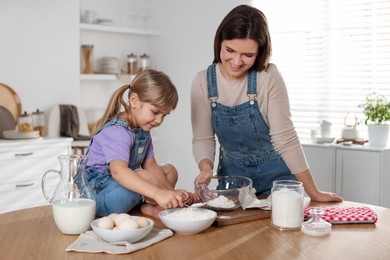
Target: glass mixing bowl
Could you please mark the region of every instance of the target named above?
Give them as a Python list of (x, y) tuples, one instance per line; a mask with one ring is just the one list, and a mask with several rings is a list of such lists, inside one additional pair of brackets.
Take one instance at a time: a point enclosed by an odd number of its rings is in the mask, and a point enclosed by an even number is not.
[(241, 203), (243, 203), (247, 197), (252, 188), (252, 180), (246, 177), (238, 176), (216, 176), (211, 178), (205, 183), (199, 184), (195, 184), (195, 191), (198, 196), (203, 203), (209, 208), (215, 210), (222, 211), (226, 211), (233, 210), (241, 206)]

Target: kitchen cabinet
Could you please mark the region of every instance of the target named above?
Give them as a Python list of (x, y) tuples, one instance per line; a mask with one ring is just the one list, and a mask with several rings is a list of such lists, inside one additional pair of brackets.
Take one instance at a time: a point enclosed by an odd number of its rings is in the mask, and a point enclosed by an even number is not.
[[(0, 163), (1, 167), (0, 174), (0, 213), (26, 208), (44, 205), (48, 204), (41, 190), (41, 179), (43, 175), (47, 170), (52, 169), (60, 170), (60, 165), (57, 156), (62, 155), (67, 155), (71, 153), (71, 148), (72, 138), (45, 138), (43, 139), (19, 140), (0, 140)], [(53, 173), (52, 176), (48, 177), (48, 189), (50, 192), (54, 190), (59, 180)]]
[(312, 174), (319, 188), (323, 190), (336, 192), (346, 200), (372, 204), (386, 207), (390, 207), (390, 148), (371, 147), (368, 145), (357, 145), (347, 146), (335, 144), (303, 144), (303, 148)]
[(335, 147), (327, 146), (320, 147), (316, 146), (312, 146), (304, 145), (303, 147), (305, 154), (307, 160), (310, 168), (311, 173), (319, 189), (325, 191), (330, 191), (335, 192), (336, 187), (335, 186), (335, 173), (334, 169), (335, 161)]

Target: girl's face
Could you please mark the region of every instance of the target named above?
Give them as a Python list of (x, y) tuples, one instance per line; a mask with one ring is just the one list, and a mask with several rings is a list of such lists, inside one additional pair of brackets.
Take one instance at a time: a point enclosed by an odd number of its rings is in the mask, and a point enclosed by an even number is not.
[(255, 61), (258, 54), (258, 46), (257, 42), (251, 39), (235, 39), (231, 40), (224, 40), (222, 41), (220, 54), (221, 64), (220, 68), (222, 73), (225, 78), (231, 80), (238, 79), (245, 75), (248, 70), (252, 67)]
[(132, 108), (131, 123), (131, 127), (138, 127), (145, 131), (149, 131), (153, 128), (157, 127), (161, 125), (164, 119), (169, 113), (171, 111), (162, 111), (155, 106), (149, 103), (140, 101), (135, 93), (133, 99), (131, 96), (130, 100)]

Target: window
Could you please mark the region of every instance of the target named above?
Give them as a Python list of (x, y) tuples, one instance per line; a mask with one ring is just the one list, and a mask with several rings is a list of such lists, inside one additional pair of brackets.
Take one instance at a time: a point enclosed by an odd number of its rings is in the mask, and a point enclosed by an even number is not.
[(365, 95), (375, 90), (390, 99), (390, 0), (297, 0), (293, 1), (283, 0), (258, 0), (251, 3), (265, 13), (269, 23), (273, 48), (271, 62), (277, 65), (285, 81), (289, 94), (292, 117), (300, 139), (304, 142), (310, 140), (310, 130), (319, 128), (320, 120), (327, 120), (332, 122), (332, 136), (339, 138), (346, 119), (348, 125), (354, 124), (356, 116), (361, 137), (367, 138), (367, 129), (364, 124), (364, 115), (358, 105), (364, 101)]

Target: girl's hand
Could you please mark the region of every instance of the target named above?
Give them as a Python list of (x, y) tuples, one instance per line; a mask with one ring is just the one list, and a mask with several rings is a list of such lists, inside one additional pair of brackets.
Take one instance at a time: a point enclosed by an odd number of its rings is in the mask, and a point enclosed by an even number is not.
[(181, 196), (182, 196), (182, 197), (183, 204), (189, 205), (193, 204), (193, 201), (192, 194), (188, 192), (185, 190), (181, 189), (178, 189), (174, 191)]
[(184, 205), (183, 201), (182, 194), (178, 192), (170, 190), (165, 190), (161, 189), (156, 195), (155, 200), (159, 205), (165, 209), (180, 207), (183, 207)]

